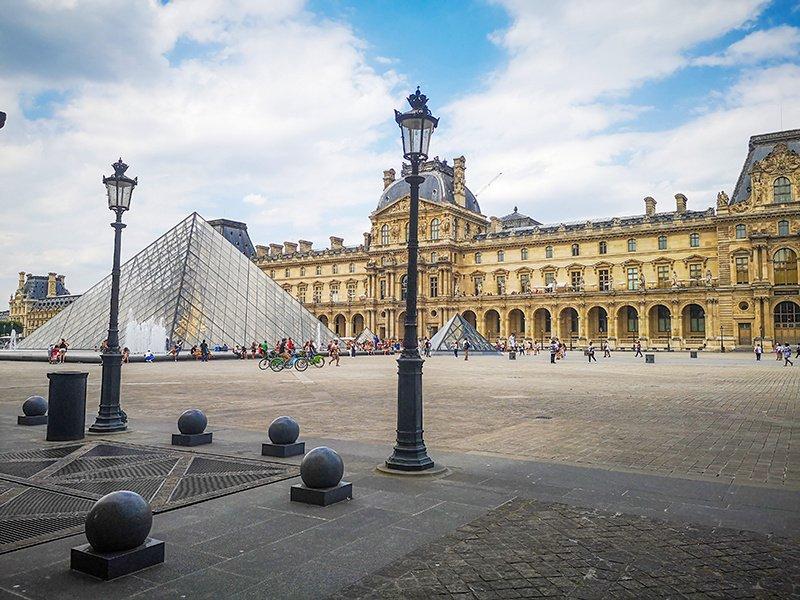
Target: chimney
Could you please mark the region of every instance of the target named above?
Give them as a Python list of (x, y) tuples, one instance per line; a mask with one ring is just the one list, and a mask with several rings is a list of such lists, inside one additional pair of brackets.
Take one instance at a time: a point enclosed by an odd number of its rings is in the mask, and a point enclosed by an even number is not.
[(363, 243), (365, 251), (366, 250), (370, 250), (369, 249), (371, 245), (371, 237), (372, 237), (370, 232), (365, 232), (363, 235), (364, 245)]
[(330, 248), (333, 250), (341, 250), (343, 247), (343, 238), (332, 236), (330, 236)]
[(269, 251), (268, 247), (261, 245), (256, 245), (256, 255), (258, 259), (263, 258), (267, 255)]
[(453, 169), (454, 175), (454, 195), (456, 204), (463, 207), (466, 207), (465, 184), (465, 158), (463, 155), (454, 159), (454, 165)]
[(50, 297), (56, 296), (56, 273), (50, 272), (52, 273), (48, 273), (48, 281), (47, 296)]
[(501, 229), (501, 220), (493, 215), (490, 219), (489, 232), (492, 233), (498, 233)]
[(269, 245), (270, 249), (270, 256), (272, 257), (276, 257), (281, 255), (283, 250), (283, 246), (279, 244), (276, 244), (272, 243)]
[(19, 271), (18, 289), (21, 290), (23, 289), (26, 281), (26, 273), (22, 270), (20, 273)]
[(394, 169), (383, 170), (383, 181), (384, 189), (388, 188), (395, 180), (396, 173)]
[(308, 253), (312, 251), (312, 247), (313, 243), (311, 241), (303, 240), (299, 240), (299, 249), (301, 253)]
[(298, 251), (297, 250), (298, 245), (295, 243), (287, 241), (285, 241), (283, 246), (284, 250), (283, 249), (284, 254), (293, 254)]
[(652, 216), (655, 214), (656, 206), (656, 200), (650, 196), (644, 198), (645, 208), (645, 214), (648, 216)]
[(676, 212), (679, 214), (684, 214), (687, 209), (687, 203), (688, 201), (686, 196), (680, 193), (675, 195), (676, 203)]

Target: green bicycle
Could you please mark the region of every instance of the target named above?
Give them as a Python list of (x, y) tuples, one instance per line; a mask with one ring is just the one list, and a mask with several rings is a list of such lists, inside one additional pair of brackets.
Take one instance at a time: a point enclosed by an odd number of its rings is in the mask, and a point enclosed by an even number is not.
[(323, 356), (319, 354), (315, 354), (309, 358), (306, 354), (306, 359), (309, 364), (314, 366), (318, 368), (323, 368), (325, 365), (325, 360)]
[(290, 369), (293, 367), (300, 372), (305, 371), (308, 367), (309, 363), (307, 359), (298, 355), (292, 355), (288, 361), (279, 356), (269, 359), (269, 367), (273, 372), (278, 372), (284, 369)]

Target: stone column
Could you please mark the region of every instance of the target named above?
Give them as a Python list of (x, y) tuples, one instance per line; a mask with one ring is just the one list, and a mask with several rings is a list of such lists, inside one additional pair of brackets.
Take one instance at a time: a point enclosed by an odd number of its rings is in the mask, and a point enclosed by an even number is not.
[(645, 311), (645, 307), (644, 303), (640, 303), (637, 307), (639, 332), (638, 333), (639, 337), (645, 340), (645, 347), (647, 347), (650, 338), (649, 325), (649, 318)]

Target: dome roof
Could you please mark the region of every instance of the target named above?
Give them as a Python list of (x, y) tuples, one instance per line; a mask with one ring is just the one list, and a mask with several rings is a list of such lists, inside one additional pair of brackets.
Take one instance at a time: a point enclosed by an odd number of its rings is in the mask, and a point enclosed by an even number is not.
[[(434, 202), (455, 204), (452, 168), (441, 164), (438, 160), (423, 164), (420, 174), (425, 180), (420, 184), (420, 199)], [(398, 179), (392, 183), (382, 192), (376, 210), (380, 211), (403, 197), (410, 195), (410, 185), (403, 179)], [(476, 198), (472, 192), (465, 187), (466, 209), (480, 214), (480, 207)]]

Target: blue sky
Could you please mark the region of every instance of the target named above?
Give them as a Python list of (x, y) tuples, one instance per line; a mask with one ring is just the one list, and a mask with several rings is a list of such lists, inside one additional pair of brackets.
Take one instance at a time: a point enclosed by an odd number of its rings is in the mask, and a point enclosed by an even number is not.
[(72, 291), (83, 291), (108, 271), (110, 231), (99, 181), (121, 154), (141, 180), (127, 222), (124, 255), (130, 256), (194, 209), (207, 218), (226, 217), (247, 222), (255, 244), (307, 239), (324, 248), (333, 234), (359, 244), (381, 191), (381, 170), (400, 166), (399, 139), (392, 112), (419, 83), (442, 122), (431, 150), (445, 159), (466, 155), (468, 187), (477, 192), (500, 171), (504, 174), (478, 198), (486, 216), (507, 214), (514, 206), (545, 223), (642, 212), (644, 196), (656, 197), (659, 210), (672, 210), (675, 193), (685, 193), (695, 210), (713, 206), (718, 190), (732, 191), (751, 134), (800, 127), (800, 7), (786, 0), (655, 0), (621, 4), (615, 0), (375, 1), (335, 0), (193, 0), (51, 1), (23, 0), (0, 21), (0, 108), (10, 115), (0, 138), (0, 220), (16, 225), (0, 232), (0, 293), (12, 293), (18, 271), (64, 273)]

